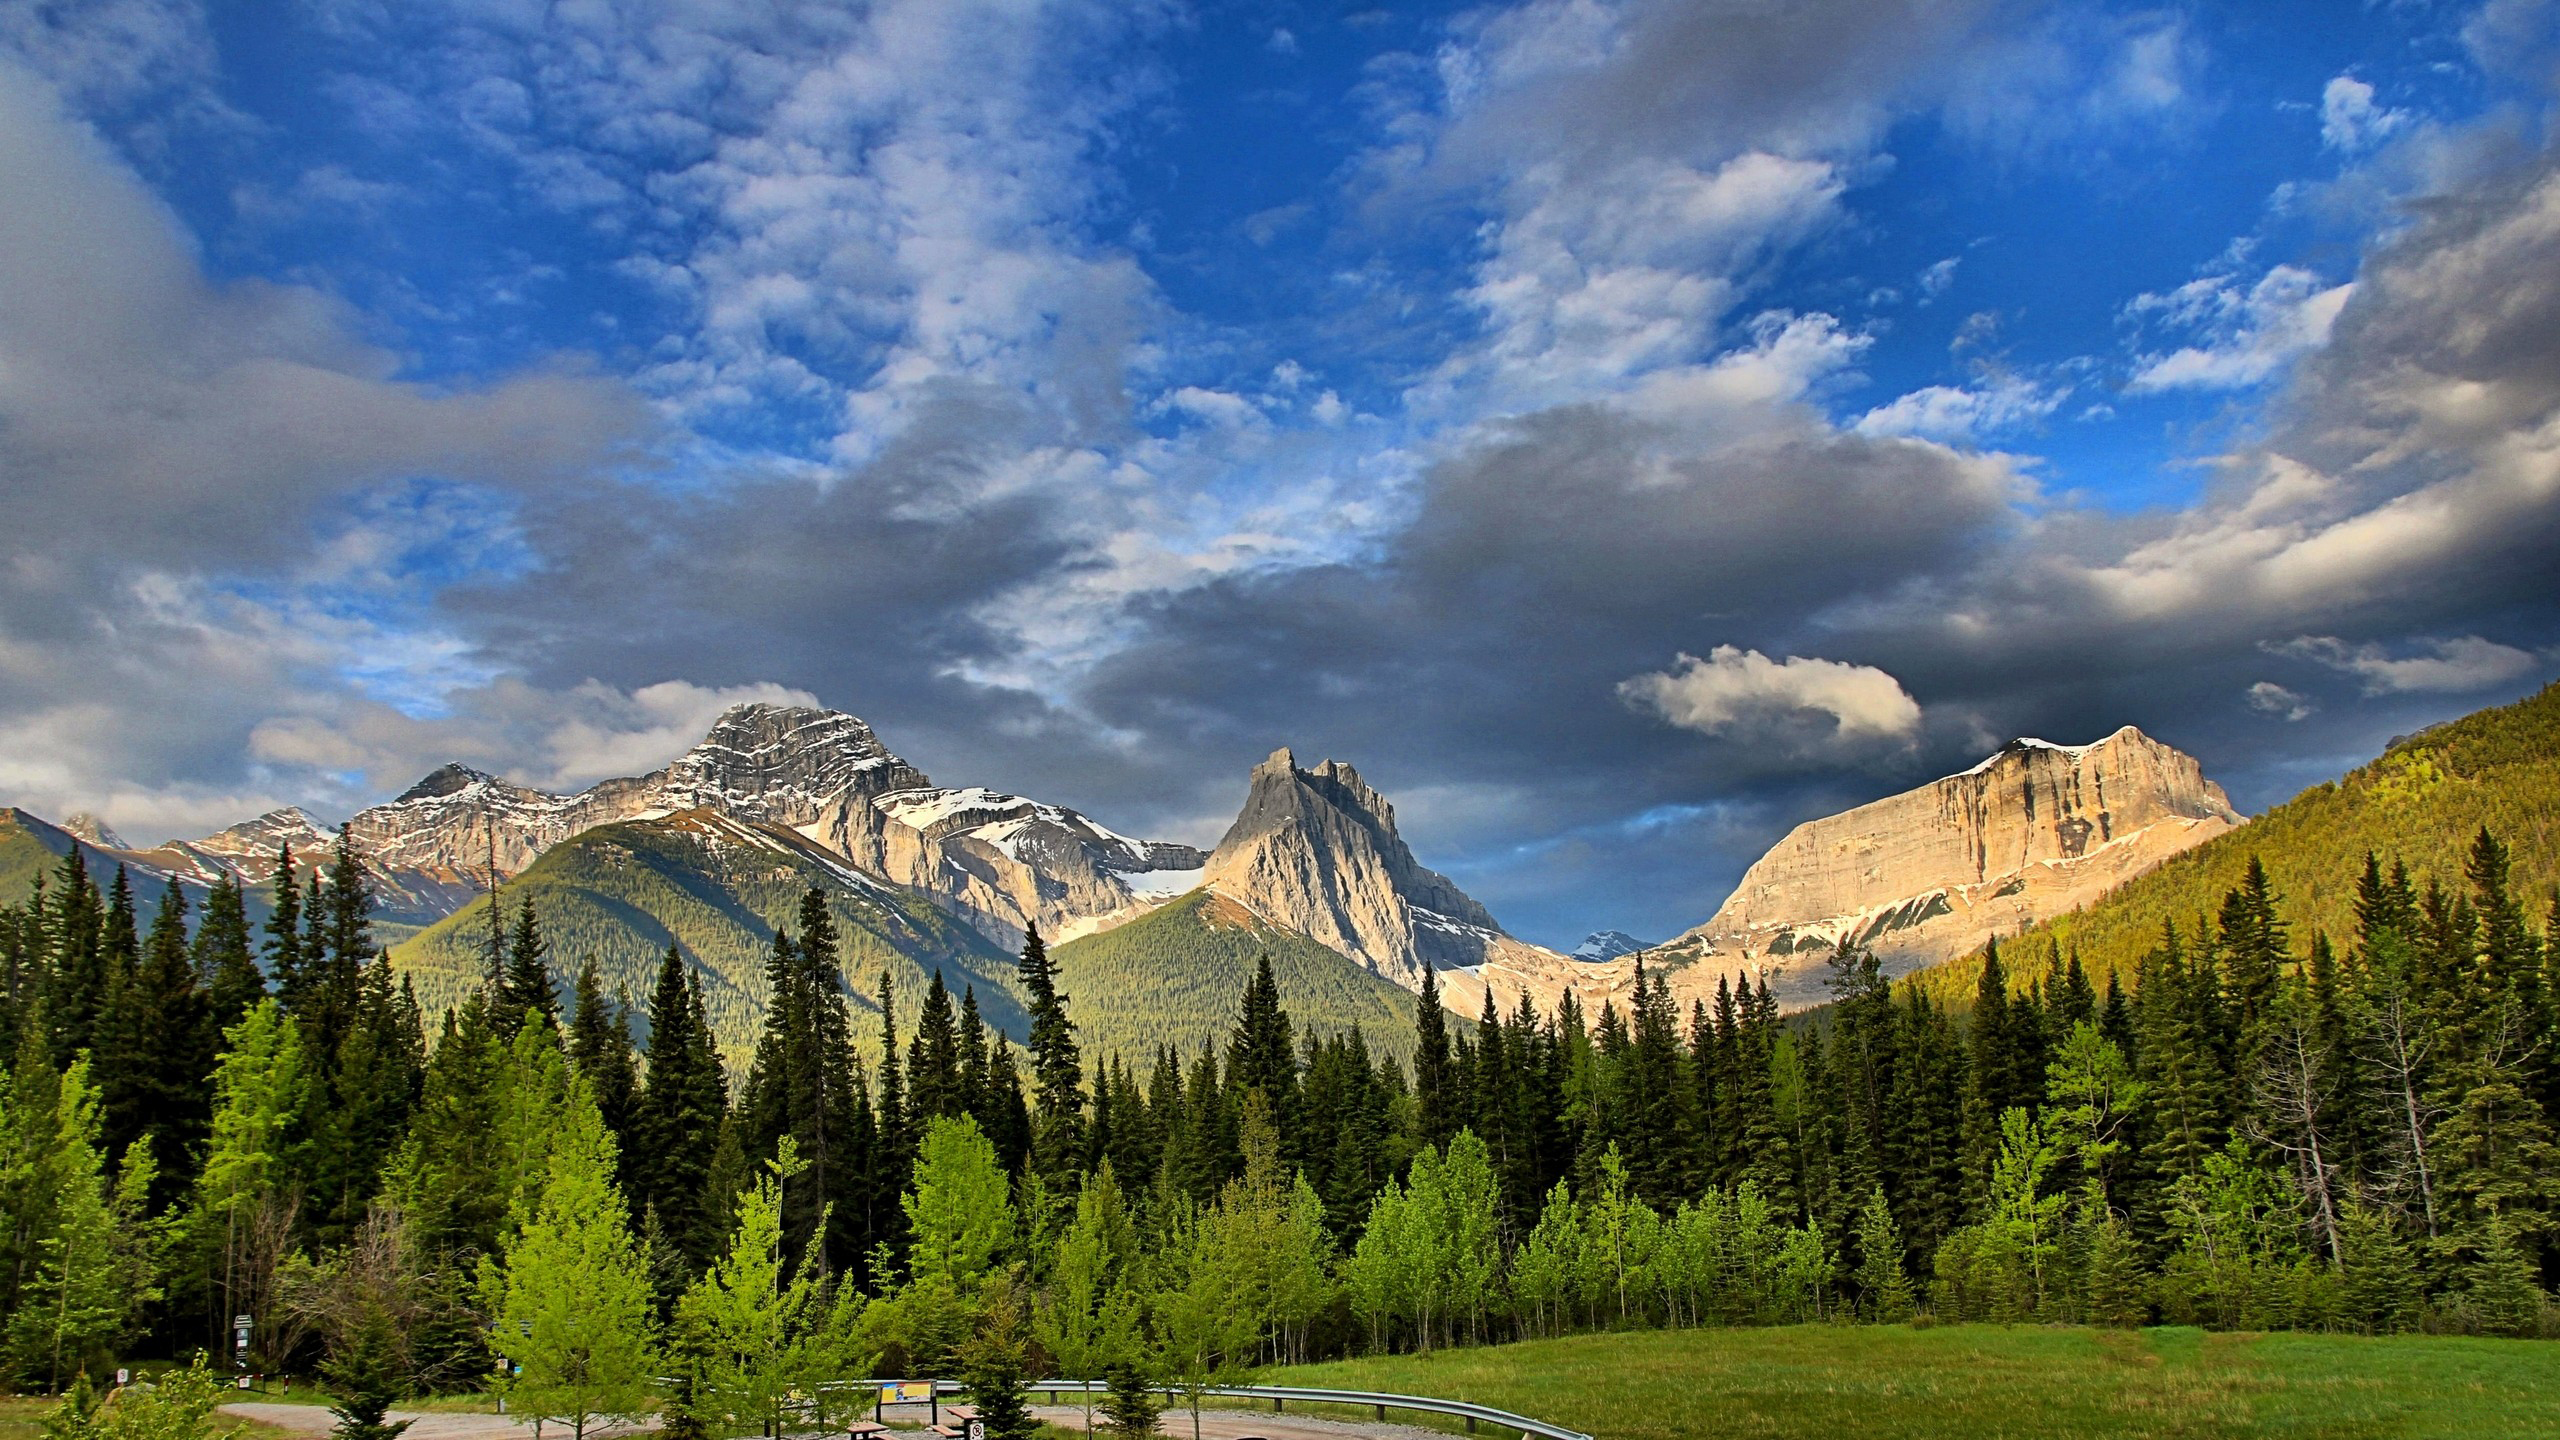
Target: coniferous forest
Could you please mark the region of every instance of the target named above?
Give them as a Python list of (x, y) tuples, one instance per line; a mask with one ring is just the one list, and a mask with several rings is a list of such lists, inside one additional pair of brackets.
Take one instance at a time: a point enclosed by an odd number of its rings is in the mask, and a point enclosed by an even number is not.
[(1869, 953), (1836, 951), (1827, 1007), (1784, 1019), (1764, 988), (1729, 986), (1683, 1015), (1657, 973), (1626, 1011), (1447, 1015), (1426, 985), (1406, 1067), (1350, 1034), (1299, 1036), (1266, 961), (1220, 1046), (1134, 1058), (1088, 1054), (1036, 933), (1018, 961), (1030, 1024), (1018, 1043), (986, 1024), (972, 992), (877, 995), (882, 1034), (858, 1041), (823, 897), (771, 937), (769, 1014), (747, 1072), (723, 1073), (696, 975), (677, 952), (628, 1010), (546, 941), (529, 903), (490, 933), (480, 991), (431, 1020), (372, 939), (365, 869), (345, 841), (252, 932), (238, 888), (145, 897), (69, 855), (27, 903), (0, 912), (0, 1029), (14, 1044), (0, 1116), (0, 1362), (18, 1388), (51, 1391), (136, 1354), (322, 1377), (359, 1428), (405, 1395), (500, 1387), (526, 1412), (570, 1424), (658, 1411), (684, 1435), (760, 1427), (848, 1376), (961, 1375), (1001, 1436), (1028, 1433), (1009, 1397), (1040, 1377), (1109, 1380), (1116, 1424), (1150, 1420), (1149, 1384), (1189, 1393), (1260, 1363), (1611, 1328), (1946, 1320), (2548, 1335), (2560, 1202), (2560, 911), (2531, 914), (2498, 838), (2480, 831), (2459, 874), (2414, 875), (2385, 855), (2367, 859), (2349, 934), (2290, 934), (2259, 865), (2209, 913), (2166, 924), (2132, 978), (2094, 987), (2070, 953), (1988, 953), (1968, 1008), (1886, 980)]

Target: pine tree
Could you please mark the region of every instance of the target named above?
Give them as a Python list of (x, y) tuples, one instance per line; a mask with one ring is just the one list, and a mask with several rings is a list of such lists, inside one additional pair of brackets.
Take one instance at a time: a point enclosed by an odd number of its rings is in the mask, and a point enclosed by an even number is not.
[(2233, 1055), (2243, 1076), (2253, 1073), (2267, 1039), (2279, 982), (2289, 958), (2284, 925), (2277, 916), (2274, 892), (2261, 862), (2252, 855), (2241, 886), (2228, 893), (2221, 908), (2216, 936), (2224, 999)]
[(1860, 1296), (1859, 1305), (1864, 1317), (1877, 1323), (1898, 1323), (1909, 1319), (1915, 1308), (1915, 1294), (1905, 1269), (1904, 1245), (1881, 1186), (1871, 1189), (1856, 1222), (1856, 1252), (1859, 1257), (1855, 1274)]
[(198, 1042), (205, 1053), (218, 1052), (221, 1032), (237, 1022), (267, 994), (266, 983), (252, 955), (243, 893), (236, 878), (224, 875), (210, 889), (193, 943), (193, 960), (205, 1001), (203, 1019), (205, 1037)]
[(1260, 1093), (1276, 1127), (1294, 1133), (1300, 1102), (1295, 1042), (1291, 1021), (1281, 1002), (1268, 954), (1258, 957), (1256, 973), (1249, 982), (1228, 1042), (1227, 1081), (1240, 1103), (1245, 1094)]
[(1071, 1195), (1088, 1158), (1083, 1069), (1072, 1020), (1067, 1016), (1067, 997), (1056, 988), (1056, 972), (1036, 925), (1027, 930), (1018, 968), (1029, 1015), (1028, 1043), (1036, 1117), (1030, 1164), (1058, 1196)]
[(693, 1272), (710, 1263), (720, 1241), (709, 1184), (711, 1161), (726, 1113), (726, 1091), (717, 1054), (681, 952), (671, 945), (661, 964), (650, 1002), (647, 1082), (634, 1105), (633, 1128), (637, 1150), (633, 1167), (641, 1203), (655, 1213), (665, 1235)]
[(501, 1034), (511, 1036), (526, 1020), (528, 1012), (534, 1013), (540, 1021), (556, 1029), (560, 1018), (558, 997), (550, 975), (547, 957), (549, 947), (542, 933), (531, 895), (523, 896), (509, 943), (503, 980), (491, 1013)]
[(1417, 1042), (1414, 1063), (1414, 1093), (1417, 1109), (1417, 1141), (1424, 1146), (1444, 1145), (1458, 1127), (1460, 1097), (1452, 1093), (1451, 1053), (1447, 1028), (1433, 969), (1426, 963), (1416, 1004)]
[(585, 1081), (621, 1157), (616, 1186), (632, 1193), (637, 1163), (633, 1157), (638, 1103), (638, 1083), (634, 1053), (624, 1007), (604, 995), (600, 971), (592, 956), (582, 966), (575, 985), (572, 1019), (568, 1034), (568, 1055), (577, 1073)]
[(99, 1022), (111, 995), (111, 940), (111, 909), (87, 875), (80, 847), (76, 845), (64, 856), (56, 881), (52, 913), (44, 919), (48, 956), (43, 1011), (48, 1023), (55, 1069), (66, 1068), (78, 1053), (95, 1047)]
[(927, 1121), (963, 1114), (967, 1108), (958, 1026), (940, 970), (936, 970), (928, 987), (908, 1057), (907, 1072), (909, 1123), (919, 1138)]
[(304, 992), (304, 980), (302, 903), (294, 854), (289, 843), (281, 843), (272, 876), (275, 900), (265, 927), (265, 970), (279, 998), (288, 1010), (295, 1009)]
[(144, 944), (142, 963), (119, 1007), (126, 1036), (118, 1048), (115, 1073), (101, 1077), (109, 1149), (118, 1151), (148, 1134), (162, 1189), (153, 1198), (155, 1211), (193, 1184), (193, 1168), (210, 1120), (209, 1096), (219, 1036), (210, 1030), (206, 998), (197, 986), (197, 971), (189, 950), (186, 897), (172, 878)]

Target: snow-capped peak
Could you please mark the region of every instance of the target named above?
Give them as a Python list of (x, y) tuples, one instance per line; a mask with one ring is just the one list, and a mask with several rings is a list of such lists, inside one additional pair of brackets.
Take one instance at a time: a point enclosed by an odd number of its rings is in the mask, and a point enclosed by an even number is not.
[(1645, 943), (1621, 931), (1605, 930), (1591, 933), (1570, 953), (1570, 958), (1588, 962), (1606, 961), (1649, 948)]

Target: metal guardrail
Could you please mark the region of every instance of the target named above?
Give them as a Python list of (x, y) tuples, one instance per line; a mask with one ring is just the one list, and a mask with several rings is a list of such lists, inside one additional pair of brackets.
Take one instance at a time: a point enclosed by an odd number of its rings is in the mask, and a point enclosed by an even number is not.
[[(1200, 1393), (1219, 1398), (1268, 1399), (1277, 1411), (1290, 1401), (1373, 1408), (1381, 1421), (1390, 1409), (1442, 1414), (1465, 1419), (1471, 1432), (1481, 1423), (1515, 1431), (1525, 1440), (1594, 1440), (1593, 1436), (1517, 1414), (1469, 1402), (1385, 1392), (1352, 1391), (1307, 1387), (1246, 1385), (1209, 1387)], [(1107, 1383), (1051, 1379), (1026, 1384), (1026, 1391), (1049, 1393), (1108, 1393)], [(951, 1380), (935, 1381), (936, 1394), (963, 1393), (964, 1387)], [(1172, 1386), (1156, 1385), (1148, 1388), (1173, 1397), (1185, 1393)]]

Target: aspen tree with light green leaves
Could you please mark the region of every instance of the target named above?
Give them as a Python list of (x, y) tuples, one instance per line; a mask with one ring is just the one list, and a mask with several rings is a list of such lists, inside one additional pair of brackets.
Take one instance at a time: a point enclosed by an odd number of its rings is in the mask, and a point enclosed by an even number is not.
[(490, 1319), (489, 1344), (508, 1364), (497, 1387), (519, 1413), (567, 1424), (575, 1438), (600, 1421), (635, 1421), (652, 1408), (658, 1351), (650, 1281), (614, 1184), (615, 1146), (582, 1082), (573, 1083), (560, 1110), (543, 1179), (503, 1249), (501, 1261), (483, 1261), (479, 1288)]
[[(676, 1309), (675, 1346), (693, 1413), (725, 1422), (732, 1430), (761, 1429), (770, 1434), (787, 1418), (795, 1394), (817, 1401), (825, 1395), (819, 1384), (867, 1371), (873, 1354), (861, 1342), (864, 1299), (850, 1286), (830, 1284), (807, 1254), (796, 1267), (785, 1257), (783, 1188), (804, 1166), (788, 1136), (779, 1140), (777, 1156), (739, 1199), (738, 1222), (727, 1249), (684, 1294)], [(821, 1425), (839, 1417), (822, 1412), (814, 1417)]]

